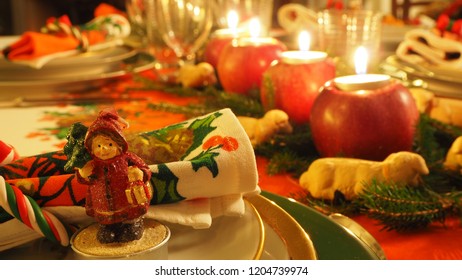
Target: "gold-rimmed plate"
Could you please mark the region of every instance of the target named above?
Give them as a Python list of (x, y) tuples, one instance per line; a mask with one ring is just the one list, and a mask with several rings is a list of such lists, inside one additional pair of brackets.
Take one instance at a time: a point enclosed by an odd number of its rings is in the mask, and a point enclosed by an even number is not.
[(260, 214), (267, 228), (265, 245), (265, 249), (263, 253), (263, 258), (268, 259), (285, 259), (312, 260), (317, 259), (316, 250), (315, 252), (314, 246), (308, 234), (292, 216), (274, 202), (260, 195), (258, 196), (249, 197), (248, 200), (253, 204)]
[(354, 233), (325, 215), (292, 199), (280, 196), (276, 194), (263, 191), (261, 195), (278, 205), (297, 221), (309, 235), (313, 243), (319, 260), (378, 260), (383, 259)]

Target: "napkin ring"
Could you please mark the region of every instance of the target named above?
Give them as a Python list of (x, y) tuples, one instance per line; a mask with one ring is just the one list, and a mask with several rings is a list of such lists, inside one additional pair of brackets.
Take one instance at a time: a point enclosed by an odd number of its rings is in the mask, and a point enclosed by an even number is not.
[(77, 48), (85, 52), (86, 51), (88, 50), (90, 44), (89, 43), (87, 36), (81, 32), (81, 31), (78, 27), (72, 26), (69, 25), (63, 22), (49, 22), (41, 30), (42, 33), (57, 33), (61, 31), (67, 35), (70, 35), (76, 38), (79, 42), (79, 44)]

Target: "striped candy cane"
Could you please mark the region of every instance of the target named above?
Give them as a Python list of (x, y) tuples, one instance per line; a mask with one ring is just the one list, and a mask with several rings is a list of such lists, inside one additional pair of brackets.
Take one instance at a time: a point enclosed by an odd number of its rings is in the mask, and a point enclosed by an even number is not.
[(39, 206), (31, 197), (24, 195), (20, 189), (7, 183), (1, 175), (0, 177), (0, 206), (7, 212), (41, 235), (54, 242), (59, 243), (64, 246), (68, 246), (70, 233), (60, 221), (51, 213), (39, 207)]

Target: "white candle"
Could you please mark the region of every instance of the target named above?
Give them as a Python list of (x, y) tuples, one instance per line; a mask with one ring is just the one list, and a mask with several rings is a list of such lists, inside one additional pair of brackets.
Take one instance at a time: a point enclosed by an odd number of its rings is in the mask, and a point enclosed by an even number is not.
[(255, 38), (251, 37), (242, 37), (237, 40), (237, 45), (242, 47), (247, 46), (254, 46), (267, 45), (271, 45), (276, 44), (274, 45), (280, 44), (279, 41), (273, 38), (267, 37), (259, 37)]
[(298, 51), (289, 51), (283, 52), (281, 56), (281, 60), (285, 63), (290, 64), (306, 64), (318, 62), (323, 61), (327, 58), (327, 53), (319, 51), (309, 51), (310, 45), (310, 37), (308, 32), (302, 31), (298, 37), (298, 41), (300, 50)]
[(285, 51), (287, 52), (283, 52), (281, 56), (281, 60), (285, 63), (292, 64), (305, 64), (323, 61), (326, 59), (327, 55), (325, 52), (315, 51)]
[(344, 91), (352, 91), (369, 90), (373, 90), (378, 89), (387, 85), (390, 83), (390, 76), (381, 74), (362, 74), (358, 75), (353, 75), (338, 77), (334, 79), (334, 84), (335, 82), (336, 87)]
[(228, 28), (220, 29), (216, 30), (213, 34), (214, 37), (219, 38), (236, 38), (242, 36), (248, 36), (249, 32), (242, 28), (238, 28), (239, 20), (239, 16), (236, 11), (231, 10), (233, 11), (228, 12), (227, 18)]
[(367, 50), (363, 47), (359, 47), (355, 53), (355, 58), (354, 58), (357, 75), (352, 75), (334, 78), (334, 82), (336, 87), (344, 91), (352, 91), (371, 90), (375, 90), (383, 87), (389, 84), (391, 79), (389, 75), (377, 74), (366, 74), (367, 70), (367, 66), (368, 56)]

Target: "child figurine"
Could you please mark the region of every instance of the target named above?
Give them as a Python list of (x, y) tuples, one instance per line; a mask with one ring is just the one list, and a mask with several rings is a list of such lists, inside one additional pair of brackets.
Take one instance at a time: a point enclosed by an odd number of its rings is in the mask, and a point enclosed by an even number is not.
[(87, 191), (85, 207), (87, 214), (95, 219), (99, 224), (97, 239), (102, 243), (127, 242), (140, 239), (144, 232), (143, 215), (147, 212), (152, 196), (152, 190), (149, 184), (151, 174), (149, 168), (143, 160), (134, 154), (128, 151), (128, 144), (121, 131), (128, 126), (127, 122), (119, 116), (115, 110), (102, 110), (99, 115), (89, 128), (85, 137), (85, 147), (93, 158), (81, 168), (77, 168), (76, 174), (79, 181), (90, 186)]

